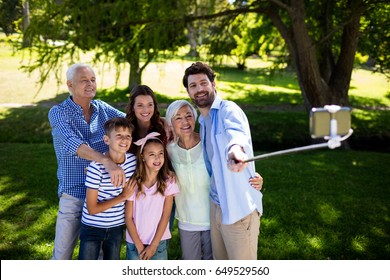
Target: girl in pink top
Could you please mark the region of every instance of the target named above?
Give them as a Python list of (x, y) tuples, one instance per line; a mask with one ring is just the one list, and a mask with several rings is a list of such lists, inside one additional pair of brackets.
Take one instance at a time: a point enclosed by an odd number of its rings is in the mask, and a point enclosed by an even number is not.
[(126, 230), (126, 259), (135, 260), (147, 260), (151, 259), (158, 260), (164, 260), (168, 259), (167, 250), (167, 241), (171, 238), (171, 234), (169, 230), (169, 221), (172, 209), (174, 195), (179, 193), (179, 189), (174, 179), (169, 177), (173, 173), (169, 171), (168, 164), (168, 157), (164, 145), (158, 137), (159, 133), (153, 132), (133, 144), (140, 146), (137, 155), (137, 167), (133, 177), (136, 180), (137, 188), (132, 196), (126, 202), (125, 210)]

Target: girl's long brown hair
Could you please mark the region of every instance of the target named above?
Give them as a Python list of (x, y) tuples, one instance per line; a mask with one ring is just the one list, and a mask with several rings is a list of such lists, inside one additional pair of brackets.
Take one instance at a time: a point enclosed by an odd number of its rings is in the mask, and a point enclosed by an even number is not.
[(171, 175), (173, 175), (171, 171), (169, 170), (168, 165), (168, 157), (167, 152), (163, 144), (160, 140), (156, 139), (149, 139), (145, 144), (142, 152), (138, 148), (137, 157), (137, 167), (132, 177), (136, 180), (137, 186), (137, 199), (141, 194), (145, 194), (143, 187), (143, 183), (146, 178), (146, 172), (145, 163), (142, 157), (146, 146), (150, 143), (160, 143), (164, 150), (164, 162), (161, 168), (158, 173), (157, 178), (157, 192), (161, 193), (164, 197), (167, 184), (167, 180), (169, 180)]

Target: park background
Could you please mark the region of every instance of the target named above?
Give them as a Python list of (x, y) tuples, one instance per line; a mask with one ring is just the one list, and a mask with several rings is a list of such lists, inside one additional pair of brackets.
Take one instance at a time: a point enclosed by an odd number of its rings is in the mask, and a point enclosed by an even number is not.
[[(325, 149), (285, 155), (256, 161), (256, 169), (264, 178), (263, 198), (264, 209), (259, 240), (258, 258), (271, 260), (294, 259), (349, 259), (390, 259), (390, 218), (389, 211), (390, 187), (389, 154), (390, 122), (390, 97), (388, 72), (381, 73), (369, 58), (382, 49), (373, 42), (370, 46), (361, 46), (356, 54), (347, 94), (347, 104), (352, 107), (352, 127), (354, 132), (344, 147), (333, 150)], [(57, 166), (47, 116), (48, 111), (53, 105), (61, 102), (68, 96), (64, 74), (71, 61), (81, 61), (91, 63), (96, 71), (98, 82), (97, 98), (102, 99), (119, 109), (124, 110), (132, 80), (128, 63), (117, 61), (106, 53), (104, 59), (95, 59), (102, 49), (113, 47), (100, 37), (93, 49), (80, 48), (77, 56), (66, 56), (78, 49), (75, 39), (32, 42), (33, 48), (21, 47), (24, 41), (17, 24), (10, 34), (0, 33), (0, 259), (45, 260), (51, 257), (58, 204), (56, 170)], [(140, 52), (140, 64), (146, 65), (139, 78), (157, 93), (160, 111), (164, 116), (166, 107), (172, 100), (188, 98), (181, 81), (184, 69), (197, 60), (208, 61), (216, 71), (218, 93), (224, 98), (236, 101), (246, 112), (251, 126), (255, 155), (313, 144), (309, 131), (309, 115), (298, 76), (302, 75), (289, 60), (288, 47), (270, 49), (272, 44), (283, 45), (280, 37), (267, 24), (266, 19), (245, 17), (241, 20), (247, 28), (252, 23), (261, 23), (254, 36), (260, 37), (266, 35), (275, 40), (263, 43), (241, 53), (245, 59), (239, 59), (239, 47), (252, 45), (251, 40), (236, 39), (235, 48), (219, 50), (218, 55), (210, 52), (211, 42), (198, 45), (196, 55), (190, 45), (182, 43), (173, 50), (159, 50), (159, 55), (150, 60), (145, 50)], [(176, 226), (169, 249), (169, 259), (180, 259), (180, 243)], [(47, 50), (58, 50), (63, 56), (52, 55), (51, 60), (44, 60)], [(45, 24), (30, 32), (50, 31)], [(238, 29), (237, 34), (243, 34), (250, 29)], [(387, 57), (388, 52), (382, 50), (381, 56)], [(263, 45), (267, 46), (267, 52), (260, 50)], [(37, 4), (41, 1), (23, 1)], [(388, 4), (382, 12), (388, 12)], [(45, 80), (39, 83), (43, 75)]]

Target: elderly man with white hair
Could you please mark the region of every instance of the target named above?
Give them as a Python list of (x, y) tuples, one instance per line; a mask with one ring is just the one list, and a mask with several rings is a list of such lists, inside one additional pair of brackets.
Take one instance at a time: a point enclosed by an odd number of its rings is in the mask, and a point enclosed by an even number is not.
[(68, 98), (60, 104), (53, 106), (48, 115), (52, 131), (53, 142), (58, 164), (57, 176), (59, 183), (58, 190), (59, 204), (53, 253), (52, 259), (72, 259), (73, 252), (79, 238), (82, 210), (86, 194), (85, 180), (86, 176), (85, 170), (91, 161), (96, 161), (102, 163), (110, 173), (113, 185), (118, 186), (125, 184), (126, 179), (124, 171), (107, 157), (101, 154), (107, 150), (107, 146), (103, 140), (104, 131), (103, 126), (106, 121), (115, 117), (125, 117), (124, 113), (99, 100), (94, 100), (96, 93), (96, 77), (92, 68), (88, 64), (78, 63), (70, 66), (67, 72), (67, 84), (70, 94)]

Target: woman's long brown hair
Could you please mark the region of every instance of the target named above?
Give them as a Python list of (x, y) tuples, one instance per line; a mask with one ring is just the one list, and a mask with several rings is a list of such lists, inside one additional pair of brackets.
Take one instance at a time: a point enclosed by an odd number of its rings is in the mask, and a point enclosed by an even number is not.
[(162, 139), (166, 139), (166, 135), (164, 127), (159, 110), (157, 106), (157, 100), (155, 95), (152, 89), (145, 85), (136, 85), (131, 89), (129, 97), (129, 101), (127, 105), (125, 110), (126, 114), (126, 118), (130, 120), (130, 122), (134, 125), (135, 129), (133, 135), (133, 143), (141, 138), (137, 133), (139, 130), (136, 115), (135, 117), (134, 106), (136, 97), (143, 95), (149, 96), (152, 98), (154, 105), (154, 113), (151, 119), (151, 129), (152, 131), (160, 133), (161, 137), (158, 138)]

